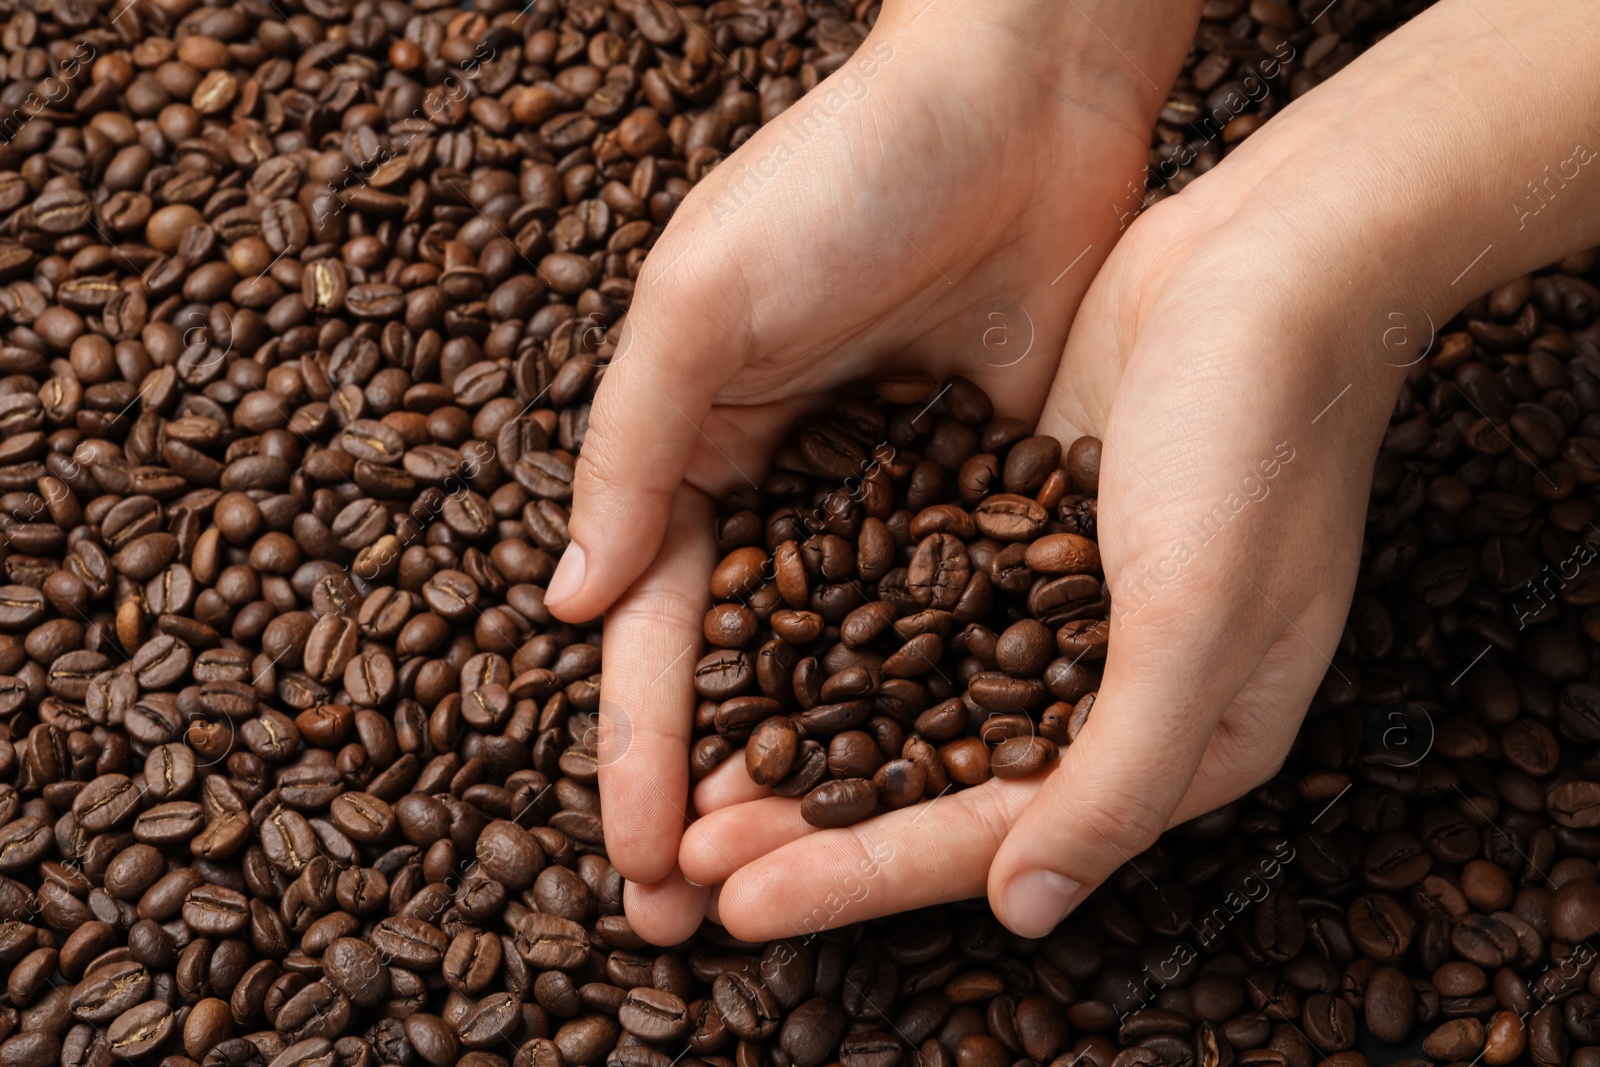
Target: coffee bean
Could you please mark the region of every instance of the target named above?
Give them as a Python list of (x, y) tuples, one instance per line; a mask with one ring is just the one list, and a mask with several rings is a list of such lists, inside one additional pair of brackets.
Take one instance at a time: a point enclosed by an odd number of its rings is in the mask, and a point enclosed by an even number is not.
[(587, 1014), (566, 1022), (556, 1032), (551, 1040), (559, 1059), (555, 1062), (584, 1067), (591, 1067), (603, 1061), (616, 1042), (620, 1032), (618, 1024), (607, 1015)]
[(647, 987), (631, 989), (616, 1012), (618, 1021), (625, 1031), (647, 1041), (671, 1041), (682, 1037), (689, 1029), (690, 1019), (687, 1007), (681, 999), (671, 993)]
[(537, 841), (520, 826), (505, 820), (498, 820), (487, 824), (477, 837), (477, 860), (485, 874), (513, 889), (521, 889), (531, 884), (546, 860)]
[(1060, 464), (1062, 452), (1060, 443), (1053, 438), (1044, 436), (1033, 436), (1020, 441), (1012, 447), (1006, 457), (1004, 469), (1004, 486), (1007, 493), (1026, 494), (1035, 492), (1043, 486), (1047, 478)]
[(438, 968), (448, 947), (448, 939), (438, 928), (418, 918), (407, 916), (391, 916), (380, 921), (372, 931), (371, 940), (374, 947), (385, 956), (412, 970), (431, 971)]
[(190, 891), (184, 902), (182, 912), (184, 922), (195, 932), (204, 936), (225, 937), (237, 934), (244, 929), (249, 919), (248, 898), (242, 893), (219, 886), (200, 886)]
[(1380, 967), (1375, 970), (1368, 981), (1364, 1002), (1365, 1020), (1368, 1027), (1378, 1039), (1392, 1045), (1403, 1044), (1411, 1030), (1415, 1014), (1415, 991), (1402, 971), (1393, 967)]
[(72, 1014), (97, 1025), (106, 1025), (147, 997), (151, 988), (151, 975), (143, 964), (128, 960), (120, 963), (114, 962), (91, 970), (78, 985), (70, 999)]
[(436, 1067), (444, 1067), (455, 1064), (459, 1058), (460, 1044), (459, 1036), (451, 1026), (438, 1016), (423, 1013), (409, 1015), (403, 1020), (406, 1039), (423, 1061)]
[(1482, 1049), (1486, 1038), (1482, 1021), (1474, 1018), (1452, 1020), (1437, 1028), (1423, 1041), (1424, 1051), (1436, 1058), (1448, 1060), (1461, 1060), (1474, 1058)]
[(760, 723), (751, 734), (745, 749), (746, 768), (752, 780), (760, 784), (772, 784), (787, 776), (793, 768), (799, 751), (799, 735), (794, 723), (786, 717), (779, 716), (767, 719)]
[(519, 954), (535, 967), (565, 971), (574, 969), (587, 958), (589, 939), (582, 926), (574, 922), (554, 916), (532, 913), (525, 917), (517, 930), (516, 943)]
[(124, 775), (110, 774), (95, 778), (73, 801), (72, 810), (80, 826), (91, 832), (102, 832), (120, 824), (130, 818), (140, 803), (140, 788)]
[(359, 1007), (370, 1008), (382, 1003), (388, 996), (390, 988), (389, 971), (378, 949), (364, 940), (347, 937), (332, 941), (324, 954), (323, 972), (330, 983)]
[(1013, 737), (1001, 742), (990, 756), (990, 768), (995, 777), (1004, 779), (1025, 777), (1041, 770), (1056, 757), (1057, 749), (1053, 742), (1038, 736)]
[(712, 984), (712, 998), (728, 1029), (744, 1039), (755, 1040), (768, 1037), (777, 1031), (780, 1020), (779, 1007), (771, 992), (761, 980), (745, 974), (736, 972), (720, 975)]
[(810, 790), (803, 799), (801, 813), (806, 822), (820, 828), (843, 826), (856, 822), (870, 814), (877, 804), (877, 787), (870, 778), (848, 778), (823, 783)]
[(167, 1004), (158, 1000), (149, 1000), (123, 1011), (107, 1026), (106, 1035), (111, 1051), (118, 1055), (131, 1060), (140, 1058), (160, 1048), (172, 1033), (176, 1023), (176, 1016)]
[(839, 1044), (845, 1032), (847, 1021), (844, 1011), (837, 1003), (821, 998), (813, 998), (796, 1007), (783, 1022), (779, 1037), (780, 1045), (789, 1055), (797, 1067), (817, 1067), (828, 1059)]

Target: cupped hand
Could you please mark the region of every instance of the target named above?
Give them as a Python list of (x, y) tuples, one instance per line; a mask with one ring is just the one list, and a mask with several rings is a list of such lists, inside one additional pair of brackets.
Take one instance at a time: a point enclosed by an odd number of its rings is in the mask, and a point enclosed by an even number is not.
[(1150, 127), (1192, 35), (1197, 4), (1183, 3), (1183, 18), (1163, 17), (1158, 31), (1126, 0), (984, 5), (959, 0), (886, 4), (879, 24), (850, 61), (716, 168), (686, 198), (645, 265), (616, 356), (604, 371), (577, 466), (568, 548), (550, 585), (547, 604), (560, 617), (580, 621), (606, 612), (599, 760), (608, 854), (630, 883), (627, 913), (642, 936), (664, 943), (685, 937), (705, 915), (706, 894), (674, 873), (687, 804), (691, 684), (713, 555), (710, 498), (758, 483), (773, 447), (795, 418), (841, 384), (894, 366), (964, 374), (989, 391), (1002, 414), (1037, 419), (1073, 312), (1120, 230), (1138, 206)]
[(721, 885), (712, 914), (736, 936), (754, 940), (782, 937), (953, 899), (985, 895), (1004, 924), (1024, 936), (1043, 936), (1107, 876), (1151, 845), (1161, 831), (1230, 801), (1277, 772), (1315, 690), (1330, 670), (1357, 570), (1371, 469), (1401, 373), (1373, 353), (1355, 290), (1304, 245), (1247, 183), (1229, 182), (1228, 164), (1141, 216), (1112, 254), (1081, 307), (1038, 429), (1068, 442), (1087, 433), (1103, 439), (1097, 536), (1112, 597), (1111, 636), (1102, 684), (1086, 724), (1050, 771), (1029, 779), (986, 783), (841, 829), (817, 831), (801, 820), (798, 801), (762, 795), (734, 759), (698, 785), (695, 804), (704, 816), (690, 827), (681, 850), (681, 869), (696, 882)]

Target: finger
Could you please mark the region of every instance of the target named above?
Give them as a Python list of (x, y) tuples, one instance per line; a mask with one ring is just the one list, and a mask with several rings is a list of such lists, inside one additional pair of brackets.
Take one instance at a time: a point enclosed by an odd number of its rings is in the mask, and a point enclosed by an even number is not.
[(710, 894), (710, 888), (690, 884), (679, 871), (673, 871), (669, 876), (654, 884), (642, 884), (630, 881), (624, 883), (623, 897), (624, 909), (632, 930), (646, 940), (658, 946), (672, 946), (688, 940), (707, 916)]
[(946, 794), (930, 802), (890, 812), (851, 827), (811, 832), (740, 868), (725, 880), (716, 897), (716, 919), (734, 936), (748, 940), (764, 940), (811, 933), (906, 910), (982, 895), (985, 871), (1009, 827), (1039, 787), (1036, 780), (989, 781), (979, 786)]
[(721, 809), (698, 819), (685, 830), (678, 856), (679, 864), (686, 877), (700, 884), (720, 884), (741, 867), (799, 838), (819, 831), (802, 820), (799, 801), (791, 798), (769, 797)]
[(610, 862), (629, 880), (649, 884), (665, 878), (676, 863), (677, 844), (686, 818), (688, 748), (694, 709), (692, 676), (702, 638), (701, 629), (715, 553), (710, 537), (711, 507), (708, 499), (684, 486), (673, 496), (671, 529), (659, 556), (604, 620), (603, 641), (606, 668), (602, 675), (597, 763)]
[(739, 750), (697, 783), (693, 791), (694, 811), (702, 816), (736, 804), (742, 804), (772, 795), (770, 787), (758, 784), (750, 778), (745, 765), (743, 750)]
[[(984, 893), (986, 872), (1008, 830), (1033, 800), (1042, 783), (1038, 779), (992, 780), (976, 787), (946, 794), (931, 802), (890, 813), (846, 829), (818, 830), (774, 806), (781, 798), (717, 812), (690, 825), (683, 840), (684, 869), (695, 881), (724, 882), (714, 889), (707, 916), (739, 937), (752, 941), (803, 934), (952, 900), (968, 899)], [(1238, 782), (1237, 743), (1218, 762), (1225, 769), (1215, 782), (1198, 778), (1170, 820), (1173, 825), (1213, 809), (1226, 798), (1217, 793), (1223, 780)], [(1280, 756), (1293, 736), (1292, 726), (1281, 738)]]
[(988, 896), (997, 915), (1012, 931), (1027, 937), (1043, 937), (1103, 879), (1148, 848), (1169, 825), (1191, 785), (1218, 723), (1284, 624), (1223, 558), (1216, 558), (1134, 611), (1114, 609), (1106, 670), (1087, 724), (1045, 778), (1041, 791), (1013, 827), (988, 874)]
[(1296, 623), (1296, 628), (1283, 631), (1214, 731), (1189, 790), (1172, 817), (1173, 826), (1220, 808), (1278, 773), (1300, 727), (1301, 717), (1286, 712), (1308, 708), (1328, 668), (1339, 670), (1331, 664), (1323, 665), (1304, 635), (1324, 635), (1331, 646), (1343, 628), (1348, 610), (1341, 604), (1333, 604), (1329, 628), (1319, 627), (1315, 609), (1307, 611)]
[[(673, 491), (683, 480), (714, 393), (732, 370), (728, 354), (715, 350), (715, 338), (693, 337), (702, 320), (676, 307), (671, 293), (654, 300), (643, 287), (639, 302), (624, 325), (622, 341), (597, 390), (582, 450), (575, 464), (569, 531), (572, 539), (549, 583), (546, 602), (552, 612), (572, 622), (599, 616), (642, 572), (664, 536)], [(709, 356), (714, 366), (695, 367), (701, 356)]]

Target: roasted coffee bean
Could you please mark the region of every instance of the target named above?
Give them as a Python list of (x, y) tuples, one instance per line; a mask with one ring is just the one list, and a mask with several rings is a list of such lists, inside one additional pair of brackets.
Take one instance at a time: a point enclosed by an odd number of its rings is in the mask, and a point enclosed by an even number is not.
[(370, 1008), (382, 1003), (388, 997), (390, 988), (389, 971), (384, 957), (375, 946), (362, 939), (347, 937), (333, 941), (323, 955), (323, 973), (330, 983), (359, 1007)]
[(151, 976), (145, 965), (131, 960), (118, 963), (114, 962), (91, 970), (78, 985), (71, 996), (70, 1005), (73, 1016), (101, 1026), (108, 1024), (122, 1013), (145, 999), (149, 994), (151, 987)]
[(1409, 1034), (1415, 1017), (1416, 995), (1411, 983), (1398, 968), (1385, 966), (1377, 968), (1368, 980), (1364, 998), (1364, 1011), (1367, 1026), (1378, 1039), (1392, 1045), (1402, 1044)]
[(773, 784), (788, 775), (795, 763), (799, 750), (800, 735), (790, 718), (780, 716), (764, 720), (752, 733), (746, 744), (745, 753), (746, 769), (751, 779), (759, 784)]
[(721, 974), (712, 984), (712, 998), (727, 1028), (740, 1037), (751, 1040), (762, 1039), (770, 1036), (777, 1031), (780, 1021), (780, 1009), (770, 990), (760, 979), (740, 972)]
[(1004, 779), (1024, 777), (1041, 771), (1057, 754), (1056, 744), (1042, 737), (1033, 736), (1029, 737), (1013, 737), (1001, 742), (990, 756), (990, 768), (995, 777)]
[(569, 971), (581, 965), (588, 956), (589, 938), (583, 927), (577, 923), (554, 916), (531, 913), (524, 917), (517, 930), (516, 945), (519, 954), (533, 966), (563, 971)]
[(458, 1063), (460, 1048), (460, 1037), (454, 1028), (439, 1016), (423, 1013), (406, 1015), (403, 1023), (406, 1040), (423, 1061), (435, 1067), (444, 1067)]
[(546, 860), (536, 839), (520, 826), (505, 820), (497, 820), (487, 824), (478, 834), (476, 849), (478, 862), (484, 873), (513, 889), (521, 889), (531, 885)]
[(672, 993), (647, 987), (639, 987), (629, 991), (617, 1011), (617, 1019), (625, 1031), (648, 1042), (676, 1040), (688, 1032), (691, 1022), (687, 1007), (681, 999)]
[(184, 902), (182, 910), (183, 919), (190, 929), (203, 936), (226, 937), (235, 935), (243, 931), (249, 920), (248, 898), (242, 893), (220, 886), (203, 885), (191, 890)]
[(127, 1059), (136, 1060), (162, 1047), (173, 1032), (177, 1018), (169, 1005), (160, 1000), (149, 1000), (128, 1009), (117, 1016), (106, 1029), (106, 1037), (112, 1053)]
[(807, 793), (802, 802), (801, 813), (806, 822), (821, 829), (849, 825), (869, 815), (877, 804), (877, 787), (872, 779), (864, 778), (847, 778), (822, 783)]
[(374, 928), (371, 935), (371, 943), (383, 955), (403, 966), (415, 971), (432, 971), (438, 968), (448, 947), (448, 939), (439, 929), (422, 919), (406, 915), (384, 918)]

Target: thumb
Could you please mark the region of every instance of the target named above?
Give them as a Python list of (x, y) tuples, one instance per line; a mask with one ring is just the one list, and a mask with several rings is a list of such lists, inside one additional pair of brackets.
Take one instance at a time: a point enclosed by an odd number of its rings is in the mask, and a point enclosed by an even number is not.
[(665, 270), (647, 265), (622, 330), (617, 353), (605, 370), (593, 401), (583, 445), (575, 465), (569, 531), (571, 540), (549, 584), (546, 603), (553, 613), (572, 622), (596, 618), (643, 573), (663, 541), (671, 499), (693, 460), (714, 395), (743, 366), (744, 352), (725, 325), (742, 319), (735, 294), (742, 292), (727, 256), (702, 234), (691, 197), (652, 254), (651, 263), (668, 264)]
[(1042, 937), (1115, 870), (1149, 848), (1175, 819), (1220, 720), (1272, 640), (1271, 629), (1247, 600), (1226, 594), (1211, 577), (1196, 575), (1186, 584), (1166, 586), (1154, 599), (1130, 611), (1115, 610), (1104, 678), (1087, 722), (1008, 833), (989, 871), (988, 892), (992, 907), (1008, 928), (1025, 937)]

